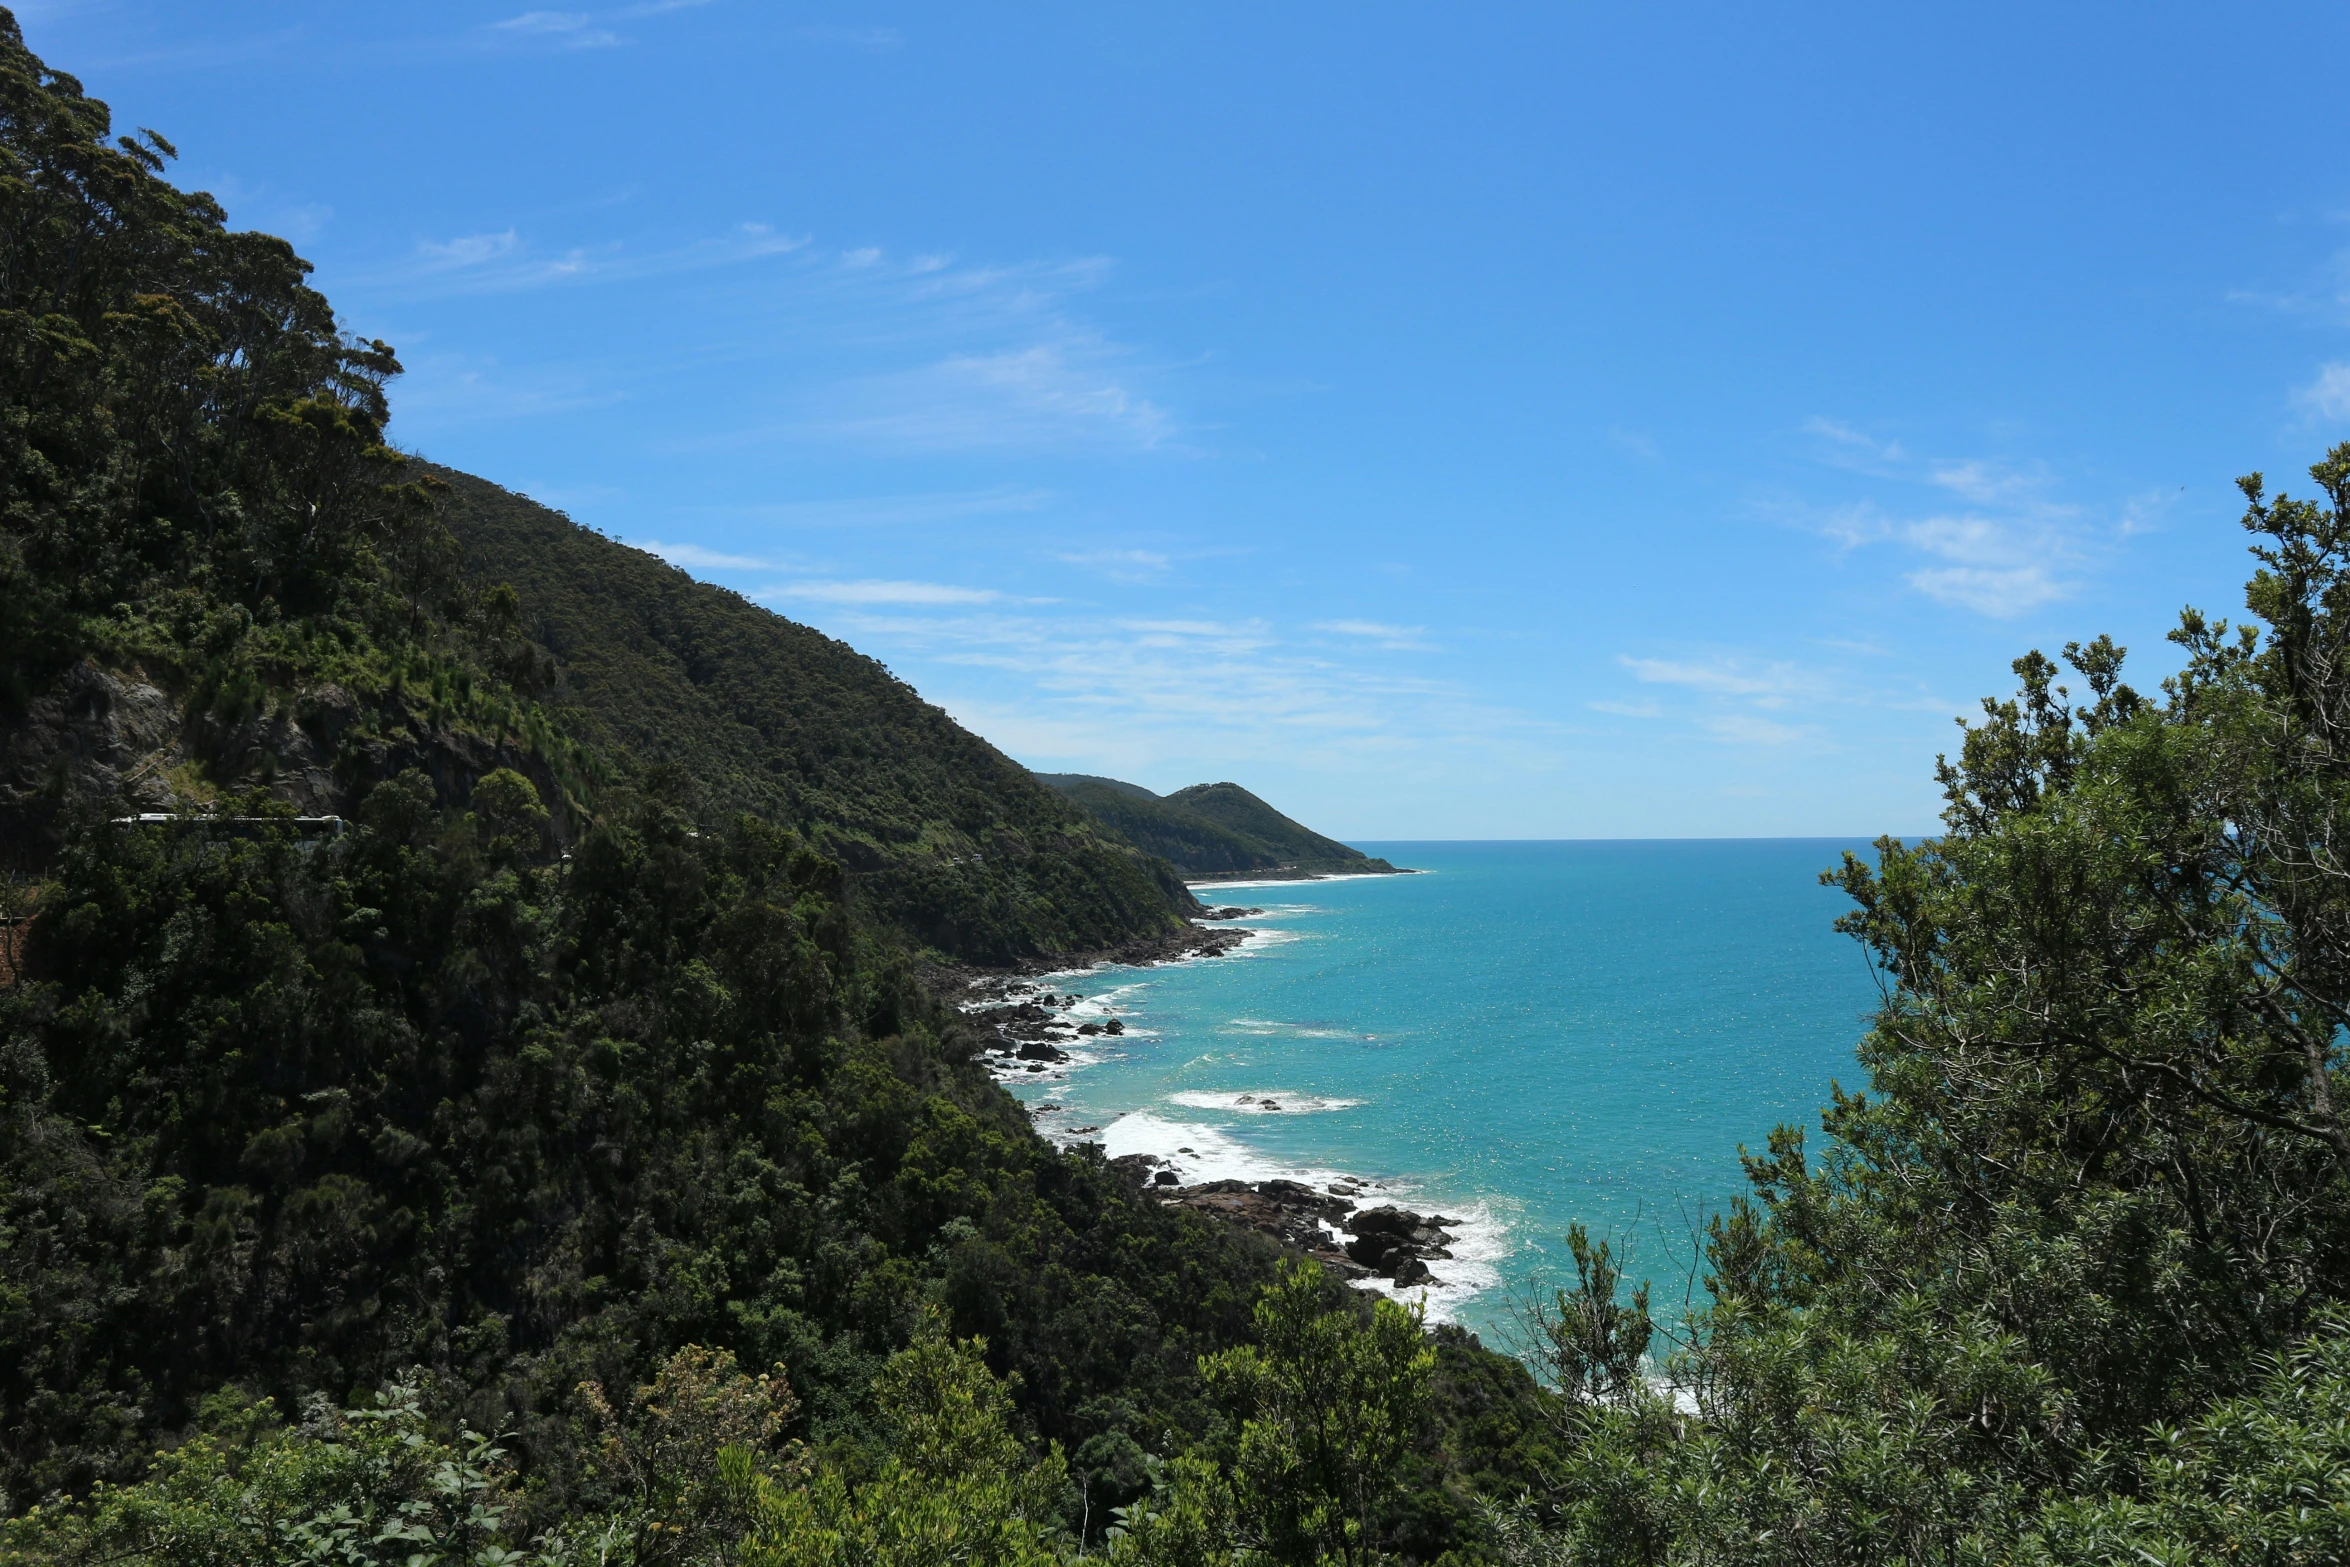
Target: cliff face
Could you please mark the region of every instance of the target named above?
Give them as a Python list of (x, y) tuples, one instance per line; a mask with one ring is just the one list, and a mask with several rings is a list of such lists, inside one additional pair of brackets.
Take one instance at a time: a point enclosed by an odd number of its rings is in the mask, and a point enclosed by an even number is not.
[(375, 785), (406, 770), (422, 772), (443, 802), (464, 803), (480, 778), (503, 766), (529, 776), (553, 807), (551, 826), (558, 842), (567, 842), (577, 826), (568, 791), (549, 759), (518, 738), (485, 733), (396, 698), (365, 704), (334, 682), (295, 687), (261, 710), (230, 717), (197, 705), (138, 665), (109, 669), (92, 657), (72, 665), (0, 725), (0, 864), (27, 870), (46, 862), (74, 817), (147, 813), (200, 814), (213, 810), (224, 796), (261, 794), (305, 815), (348, 815)]

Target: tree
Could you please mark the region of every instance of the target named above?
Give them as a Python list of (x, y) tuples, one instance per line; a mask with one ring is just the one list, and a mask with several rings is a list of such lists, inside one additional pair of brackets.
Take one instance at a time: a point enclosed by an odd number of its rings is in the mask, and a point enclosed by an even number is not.
[(1379, 1560), (1377, 1523), (1381, 1507), (1394, 1492), (1397, 1468), (1416, 1440), (1427, 1406), (1435, 1355), (1422, 1330), (1422, 1308), (1376, 1300), (1367, 1323), (1329, 1303), (1330, 1282), (1317, 1264), (1293, 1263), (1261, 1296), (1253, 1312), (1260, 1341), (1202, 1361), (1203, 1376), (1242, 1416), (1232, 1474), (1249, 1540), (1274, 1562), (1309, 1567), (1332, 1562), (1352, 1567)]
[[(1665, 1368), (1689, 1408), (1612, 1397), (1613, 1301), (1586, 1299), (1559, 1314), (1562, 1380), (1587, 1388), (1576, 1442), (1537, 1518), (1505, 1519), (1516, 1560), (1965, 1563), (2028, 1554), (2177, 1560), (2233, 1545), (2261, 1560), (2333, 1559), (2338, 1498), (2318, 1483), (2339, 1398), (2327, 1315), (2350, 1294), (2350, 1180), (2340, 1110), (2350, 1005), (2350, 655), (2350, 445), (2313, 467), (2320, 500), (2270, 499), (2258, 476), (2243, 481), (2257, 562), (2245, 628), (2186, 613), (2176, 634), (2186, 666), (2151, 699), (2121, 681), (2124, 651), (2105, 638), (2063, 649), (2083, 696), (2037, 651), (2017, 660), (2018, 694), (1989, 702), (1939, 769), (1945, 832), (1915, 846), (1888, 839), (1828, 874), (1855, 902), (1844, 921), (1886, 977), (1885, 999), (1859, 1049), (1870, 1092), (1834, 1095), (1817, 1158), (1792, 1127), (1746, 1164), (1754, 1195), (1713, 1221), (1707, 1245), (1709, 1299)], [(2227, 1432), (2273, 1431), (2275, 1467)]]
[(887, 1456), (868, 1479), (841, 1458), (825, 1462), (805, 1486), (788, 1488), (752, 1470), (748, 1450), (732, 1445), (721, 1453), (722, 1470), (752, 1520), (739, 1556), (745, 1567), (921, 1567), (949, 1563), (983, 1567), (1052, 1567), (1061, 1560), (1057, 1547), (1067, 1468), (1057, 1448), (1033, 1463), (1010, 1428), (1011, 1392), (983, 1363), (984, 1341), (949, 1339), (942, 1319), (932, 1312), (916, 1342), (889, 1360), (872, 1389), (887, 1444)]

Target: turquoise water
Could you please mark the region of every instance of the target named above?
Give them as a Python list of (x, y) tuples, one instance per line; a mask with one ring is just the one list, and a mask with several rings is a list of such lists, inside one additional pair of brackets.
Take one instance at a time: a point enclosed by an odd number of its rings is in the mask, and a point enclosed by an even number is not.
[(1046, 982), (1085, 997), (1077, 1016), (1118, 1015), (1128, 1032), (1092, 1042), (1066, 1067), (1009, 1081), (1051, 1135), (1172, 1158), (1185, 1181), (1280, 1174), (1373, 1179), (1384, 1197), (1469, 1220), (1455, 1260), (1432, 1265), (1448, 1286), (1427, 1293), (1430, 1315), (1504, 1337), (1510, 1296), (1560, 1271), (1570, 1221), (1627, 1243), (1666, 1308), (1688, 1287), (1693, 1224), (1743, 1188), (1736, 1153), (1785, 1120), (1813, 1127), (1832, 1080), (1860, 1084), (1854, 1049), (1877, 989), (1859, 945), (1829, 928), (1847, 901), (1815, 879), (1854, 840), (1364, 844), (1365, 849), (1427, 875), (1200, 888), (1205, 899), (1265, 908), (1240, 924), (1261, 934), (1237, 954), (1153, 968), (1103, 968)]

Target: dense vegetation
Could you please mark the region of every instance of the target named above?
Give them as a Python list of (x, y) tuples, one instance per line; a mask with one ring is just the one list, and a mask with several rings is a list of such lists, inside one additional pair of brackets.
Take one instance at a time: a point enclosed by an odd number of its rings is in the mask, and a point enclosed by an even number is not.
[(674, 764), (695, 782), (695, 806), (713, 821), (740, 810), (794, 826), (849, 870), (853, 899), (919, 943), (982, 963), (1041, 952), (1102, 949), (1181, 927), (1180, 915), (1197, 907), (1167, 868), (1106, 834), (1026, 772), (862, 654), (477, 478), (430, 468), (442, 485), (443, 517), (464, 548), (466, 577), (485, 589), (503, 581), (519, 591), (523, 626), (556, 660), (561, 675), (544, 699), (600, 754), (626, 762)]
[[(1211, 1386), (1201, 1361), (1250, 1342), (1276, 1253), (1256, 1238), (1147, 1201), (1094, 1150), (1055, 1151), (971, 1059), (976, 1039), (914, 976), (929, 947), (985, 957), (1150, 933), (1175, 907), (1144, 863), (866, 661), (514, 504), (530, 595), (462, 558), (495, 537), (494, 490), (422, 471), (382, 443), (392, 351), (348, 341), (282, 241), (228, 232), (213, 201), (170, 186), (160, 137), (110, 140), (105, 107), (32, 57), (0, 11), (0, 751), (15, 914), (0, 1010), (0, 1516), (0, 1552), (70, 1560), (493, 1560), (522, 1540), (565, 1560), (874, 1559), (869, 1539), (917, 1513), (1057, 1550), (1150, 1492), (1159, 1457), (1236, 1437), (1247, 1397)], [(1533, 1382), (1454, 1335), (1418, 1382), (1401, 1470), (1425, 1483), (1375, 1500), (1380, 1536), (1424, 1559), (1477, 1536), (1466, 1477), (1517, 1473)], [(744, 670), (698, 677), (710, 729), (633, 730), (627, 680), (718, 658)], [(1370, 1308), (1315, 1274), (1297, 1297), (1351, 1340)], [(908, 862), (966, 846), (991, 869), (924, 882)], [(584, 604), (615, 621), (615, 648), (568, 642)], [(650, 566), (628, 594), (570, 588), (554, 562), (604, 582)]]
[[(1607, 1246), (1570, 1236), (1576, 1279), (1534, 1314), (1545, 1381), (1241, 1235), (1148, 1202), (1093, 1152), (1050, 1149), (973, 1063), (963, 1021), (912, 978), (924, 949), (1002, 956), (1148, 931), (1177, 906), (1138, 860), (855, 656), (461, 476), (423, 474), (382, 443), (391, 349), (347, 339), (283, 242), (227, 232), (215, 203), (168, 185), (160, 137), (110, 140), (105, 108), (31, 57), (0, 11), (0, 820), (14, 871), (38, 875), (37, 920), (11, 929), (0, 1044), (0, 1555), (56, 1563), (1060, 1563), (1081, 1552), (1152, 1567), (1500, 1559), (1520, 1563), (2330, 1563), (2350, 1558), (2350, 864), (2350, 444), (2316, 466), (2313, 502), (2245, 485), (2259, 561), (2244, 628), (2186, 615), (2181, 674), (2140, 694), (2107, 640), (2066, 648), (2081, 697), (2036, 653), (1943, 765), (1945, 832), (1833, 871), (1889, 989), (1860, 1053), (1871, 1085), (1748, 1161), (1755, 1194), (1713, 1223), (1702, 1311), (1659, 1321)], [(1222, 784), (1157, 801), (1295, 861), (1327, 844)], [(159, 826), (106, 822), (128, 804), (181, 812)]]
[(1553, 1315), (1554, 1371), (1578, 1408), (1567, 1463), (1516, 1544), (1523, 1561), (2342, 1561), (2350, 1550), (2350, 1141), (2343, 1118), (2345, 1021), (2350, 1021), (2350, 878), (2338, 832), (2350, 795), (2350, 452), (2344, 444), (2314, 469), (2318, 501), (2270, 500), (2258, 476), (2243, 481), (2260, 565), (2247, 597), (2258, 624), (2232, 628), (2190, 612), (2174, 634), (2186, 666), (2152, 699), (2121, 682), (2122, 651), (2104, 639), (2065, 649), (2084, 691), (2075, 701), (2043, 656), (2019, 659), (2020, 695), (1986, 708), (1940, 776), (1948, 802), (1941, 838), (1847, 860), (1835, 876), (1857, 905), (1842, 925), (1866, 944), (1892, 985), (1861, 1051), (1873, 1092), (1835, 1100), (1818, 1161), (1791, 1128), (1748, 1164), (1757, 1194), (1713, 1225), (1707, 1310), (1673, 1330), (1663, 1368), (1684, 1402), (1627, 1370), (1655, 1326), (1600, 1278)]
[(1233, 783), (1194, 785), (1162, 797), (1131, 783), (1079, 774), (1039, 774), (1041, 781), (1059, 791), (1119, 840), (1170, 863), (1187, 876), (1204, 878), (1273, 872), (1352, 873), (1393, 871), (1390, 864), (1308, 830)]

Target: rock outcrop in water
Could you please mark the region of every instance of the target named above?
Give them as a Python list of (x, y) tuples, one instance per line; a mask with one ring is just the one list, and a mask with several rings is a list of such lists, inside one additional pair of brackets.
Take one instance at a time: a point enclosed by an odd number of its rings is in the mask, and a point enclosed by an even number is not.
[(1360, 1209), (1351, 1197), (1282, 1178), (1251, 1183), (1227, 1178), (1183, 1187), (1177, 1174), (1158, 1155), (1130, 1154), (1108, 1161), (1163, 1202), (1257, 1231), (1306, 1254), (1348, 1280), (1383, 1277), (1401, 1286), (1444, 1286), (1428, 1267), (1428, 1261), (1452, 1258), (1449, 1230), (1461, 1221), (1441, 1215), (1424, 1215), (1387, 1205)]

